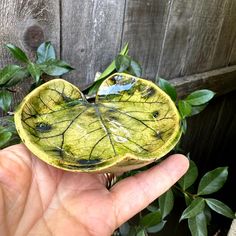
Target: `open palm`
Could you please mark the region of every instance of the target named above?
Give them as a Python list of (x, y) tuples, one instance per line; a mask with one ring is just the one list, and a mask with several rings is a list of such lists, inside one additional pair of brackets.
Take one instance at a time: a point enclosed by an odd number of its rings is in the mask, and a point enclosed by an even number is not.
[(114, 230), (138, 212), (144, 208), (169, 188), (184, 174), (188, 167), (188, 162), (186, 158), (181, 155), (174, 155), (165, 160), (161, 164), (135, 176), (127, 178), (117, 183), (109, 190), (105, 187), (106, 181), (104, 175), (100, 174), (75, 173), (63, 171), (50, 166), (41, 161), (30, 153), (23, 144), (19, 144), (0, 151), (0, 229), (1, 235), (11, 236), (40, 235), (44, 236), (51, 235), (80, 235), (84, 236), (89, 235), (97, 235), (102, 236), (111, 235)]

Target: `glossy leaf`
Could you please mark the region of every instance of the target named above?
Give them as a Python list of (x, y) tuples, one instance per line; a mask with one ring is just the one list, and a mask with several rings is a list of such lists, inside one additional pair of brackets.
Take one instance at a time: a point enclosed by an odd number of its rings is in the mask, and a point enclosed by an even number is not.
[(1, 70), (0, 71), (0, 87), (4, 87), (6, 83), (7, 84), (17, 73), (17, 72), (21, 70), (21, 67), (16, 65), (9, 65), (5, 67)]
[(150, 211), (151, 212), (155, 212), (159, 210), (159, 208), (153, 204), (149, 204), (151, 205), (148, 205), (146, 209)]
[(212, 217), (211, 210), (208, 206), (208, 205), (205, 204), (204, 213), (206, 218), (207, 224), (207, 225), (211, 225), (210, 224)]
[(182, 194), (184, 194), (184, 198), (186, 206), (189, 206), (191, 204), (192, 200), (192, 199), (188, 194), (184, 193)]
[(147, 235), (144, 229), (142, 229), (135, 235), (138, 236), (147, 236)]
[[(115, 64), (115, 59), (104, 71), (97, 80), (101, 80), (106, 78), (111, 74), (114, 72), (115, 72), (116, 67)], [(129, 52), (128, 46), (128, 42), (124, 47), (119, 54), (120, 55), (128, 55), (128, 50)]]
[[(17, 133), (15, 126), (14, 120), (12, 116), (3, 116), (5, 117), (1, 117), (0, 122), (0, 133), (11, 133), (11, 136), (1, 147), (2, 148), (3, 148), (20, 143), (20, 139)], [(9, 135), (10, 137), (10, 134), (8, 134)], [(1, 137), (0, 139), (1, 141)]]
[(147, 214), (143, 217), (140, 220), (139, 225), (144, 228), (149, 228), (154, 226), (162, 222), (162, 216), (160, 211), (155, 211), (157, 212), (152, 212)]
[(15, 114), (16, 124), (22, 138), (30, 150), (39, 157), (48, 163), (63, 169), (88, 172), (97, 171), (122, 171), (134, 169), (145, 165), (163, 156), (173, 148), (178, 141), (181, 135), (180, 126), (180, 118), (175, 105), (169, 97), (152, 82), (134, 77), (126, 74), (115, 74), (105, 80), (99, 89), (96, 99), (94, 103), (89, 103), (75, 86), (63, 80), (53, 80), (42, 85), (28, 95)]
[(215, 169), (206, 173), (202, 178), (200, 181), (198, 188), (198, 195), (202, 195), (214, 193), (215, 192), (222, 188), (222, 187), (226, 181), (228, 176), (228, 168), (226, 167), (219, 167)]
[(159, 87), (169, 95), (173, 101), (176, 101), (177, 97), (177, 93), (175, 88), (168, 81), (161, 78), (159, 78), (159, 82), (158, 83)]
[(184, 211), (181, 216), (180, 221), (184, 219), (185, 219), (189, 218), (194, 217), (198, 214), (203, 211), (205, 206), (205, 202), (203, 198), (197, 197), (199, 198), (194, 199), (191, 203)]
[(172, 210), (174, 205), (174, 197), (173, 193), (171, 189), (170, 188), (167, 192), (160, 196), (158, 200), (161, 213), (162, 217), (163, 220)]
[(43, 72), (42, 71), (38, 65), (33, 63), (29, 63), (27, 67), (28, 72), (29, 72), (32, 77), (36, 82), (37, 83), (38, 83)]
[(142, 69), (140, 64), (137, 62), (133, 60), (131, 60), (130, 67), (128, 69), (129, 74), (139, 77), (141, 77), (142, 73)]
[[(116, 68), (115, 64), (115, 60), (112, 61), (112, 62), (96, 80), (94, 83), (84, 90), (85, 93), (88, 93), (88, 95), (92, 95), (95, 94), (102, 83), (108, 76), (115, 72)], [(120, 55), (127, 55), (129, 50), (128, 47), (128, 42), (124, 47), (119, 54)]]
[(206, 236), (208, 235), (207, 228), (207, 222), (205, 214), (202, 212), (200, 213), (194, 217), (188, 219), (188, 226), (191, 232), (191, 235), (194, 236)]
[(167, 221), (166, 220), (162, 220), (161, 222), (154, 226), (150, 227), (146, 229), (148, 233), (156, 233), (161, 231), (164, 227)]
[(202, 104), (204, 105), (196, 106), (192, 106), (191, 108), (191, 112), (190, 116), (193, 116), (198, 114), (204, 110), (207, 106), (207, 104)]
[(122, 236), (129, 236), (131, 226), (130, 228), (130, 226), (128, 222), (127, 222), (123, 224), (119, 227), (119, 232), (121, 235)]
[(6, 46), (11, 52), (14, 57), (18, 60), (22, 62), (27, 63), (29, 62), (29, 60), (25, 53), (18, 47), (14, 46), (16, 45), (10, 44), (6, 44)]
[(12, 135), (12, 133), (10, 132), (0, 132), (0, 148), (4, 146), (10, 139)]
[(4, 90), (0, 90), (0, 108), (4, 111), (6, 112), (6, 110), (7, 112), (11, 104), (12, 100), (12, 96), (10, 92)]
[(127, 55), (118, 55), (115, 60), (116, 71), (119, 72), (123, 72), (127, 70), (130, 66), (131, 62), (131, 58)]
[(181, 129), (184, 134), (186, 133), (187, 129), (187, 120), (186, 119), (182, 119), (181, 122)]
[(46, 42), (42, 43), (38, 48), (37, 51), (37, 59), (36, 63), (40, 64), (52, 59), (56, 59), (56, 54), (54, 48), (51, 43), (52, 42)]
[(3, 87), (8, 88), (10, 88), (18, 84), (28, 77), (29, 77), (29, 74), (26, 68), (20, 68), (12, 77)]
[(59, 60), (49, 60), (40, 66), (40, 67), (43, 72), (49, 75), (54, 76), (60, 76), (74, 69), (70, 66), (70, 65), (63, 61)]
[(188, 170), (184, 176), (178, 181), (178, 183), (181, 187), (184, 191), (185, 190), (191, 186), (193, 185), (196, 180), (198, 176), (198, 169), (195, 163), (191, 160), (190, 161), (190, 165)]
[(186, 101), (190, 104), (194, 106), (197, 106), (202, 105), (208, 102), (214, 97), (215, 93), (210, 90), (205, 89), (203, 90), (198, 90), (194, 92), (187, 96)]
[(233, 219), (235, 218), (235, 214), (227, 205), (220, 201), (216, 199), (208, 198), (204, 200), (206, 201), (206, 202), (209, 207), (216, 212), (229, 218)]
[(184, 119), (189, 116), (190, 116), (192, 109), (191, 105), (186, 101), (182, 100), (179, 100), (178, 105), (179, 111), (182, 118)]

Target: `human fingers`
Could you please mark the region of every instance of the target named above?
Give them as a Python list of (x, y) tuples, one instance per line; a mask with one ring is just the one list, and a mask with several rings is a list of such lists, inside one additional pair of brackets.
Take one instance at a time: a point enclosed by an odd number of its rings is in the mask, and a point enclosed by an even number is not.
[(150, 169), (141, 173), (127, 178), (119, 182), (111, 188), (110, 192), (111, 192), (114, 203), (114, 207), (115, 213), (117, 220), (117, 227), (126, 221), (139, 212), (143, 209), (158, 197), (168, 190), (178, 179), (182, 177), (187, 170), (189, 165), (188, 159), (184, 155), (176, 154), (169, 157), (158, 165), (153, 167)]

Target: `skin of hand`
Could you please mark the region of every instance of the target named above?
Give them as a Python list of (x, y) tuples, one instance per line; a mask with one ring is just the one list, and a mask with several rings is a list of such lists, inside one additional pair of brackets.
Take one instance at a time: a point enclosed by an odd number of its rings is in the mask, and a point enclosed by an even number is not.
[(2, 236), (24, 236), (28, 235), (41, 236), (55, 235), (60, 236), (68, 235), (72, 236), (77, 235), (108, 236), (112, 234), (116, 228), (143, 209), (172, 186), (187, 170), (189, 163), (185, 156), (177, 154), (169, 157), (158, 165), (153, 167), (148, 170), (134, 176), (126, 178), (112, 186), (109, 190), (105, 187), (106, 181), (103, 174), (74, 173), (61, 170), (48, 165), (37, 158), (22, 144), (9, 147), (0, 151), (0, 231)]

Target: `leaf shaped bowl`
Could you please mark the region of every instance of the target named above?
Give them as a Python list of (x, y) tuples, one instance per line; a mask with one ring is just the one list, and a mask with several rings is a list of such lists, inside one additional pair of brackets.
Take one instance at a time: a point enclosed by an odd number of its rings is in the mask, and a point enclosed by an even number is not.
[(181, 135), (180, 122), (180, 117), (175, 105), (172, 101), (169, 96), (153, 83), (146, 80), (122, 73), (118, 73), (112, 75), (101, 84), (96, 96), (95, 102), (91, 103), (87, 101), (85, 97), (79, 89), (65, 80), (59, 79), (52, 80), (42, 85), (26, 96), (18, 108), (15, 114), (15, 122), (17, 130), (22, 140), (32, 153), (42, 160), (49, 164), (58, 168), (71, 171), (86, 172), (121, 172), (141, 167), (150, 163), (160, 158), (169, 152), (177, 143)]

